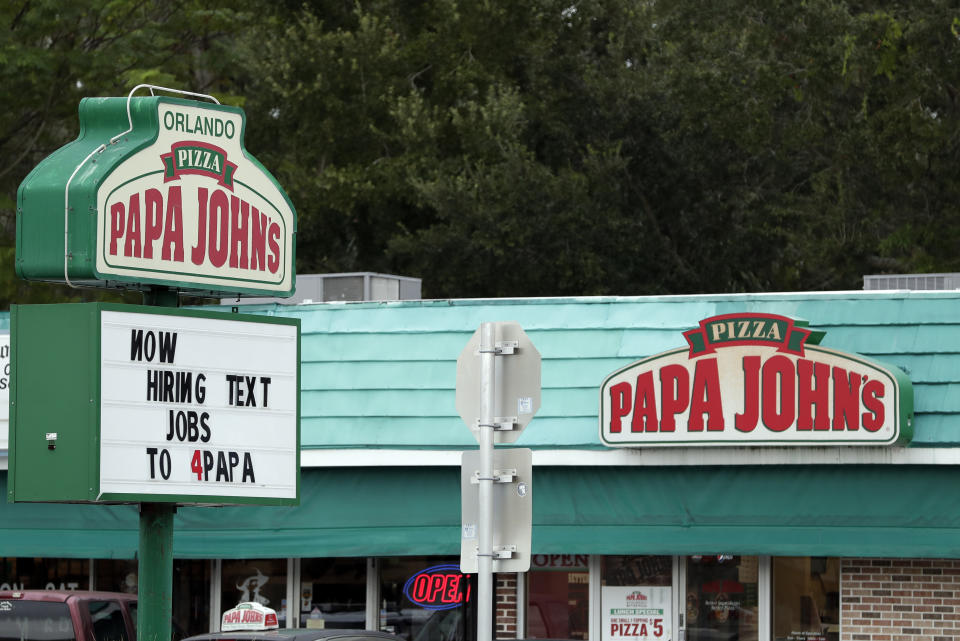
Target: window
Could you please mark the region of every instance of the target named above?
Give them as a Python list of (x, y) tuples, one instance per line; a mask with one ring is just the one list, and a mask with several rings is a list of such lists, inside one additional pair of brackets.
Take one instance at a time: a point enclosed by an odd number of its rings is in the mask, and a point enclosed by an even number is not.
[(241, 602), (257, 602), (273, 609), (277, 612), (280, 628), (285, 627), (287, 606), (286, 601), (287, 559), (259, 559), (257, 560), (226, 560), (222, 561), (221, 605), (223, 611), (234, 607)]
[(128, 635), (121, 605), (115, 601), (91, 601), (86, 604), (92, 622), (95, 641), (128, 641)]
[[(204, 633), (209, 630), (210, 607), (210, 562), (205, 560), (192, 560), (174, 559), (173, 566), (172, 626), (174, 637), (179, 638)], [(98, 590), (116, 591), (136, 595), (138, 588), (138, 563), (134, 560), (95, 560), (94, 565), (94, 584)]]
[(3, 606), (0, 610), (0, 641), (74, 641), (76, 637), (68, 606), (64, 603), (9, 600), (3, 602)]
[(365, 558), (321, 558), (319, 559), (302, 559), (301, 564), (301, 575), (299, 614), (299, 627), (306, 628), (365, 629), (366, 575), (367, 564)]
[(839, 635), (839, 559), (824, 557), (778, 557), (773, 559), (773, 628), (775, 641), (838, 641)]
[(740, 556), (724, 554), (690, 556), (686, 558), (686, 591), (680, 607), (685, 607), (687, 637), (688, 641), (710, 641), (714, 639), (734, 639), (740, 641), (758, 641), (759, 601), (759, 558), (755, 556)]
[[(460, 575), (458, 557), (396, 557), (380, 559), (380, 629), (395, 633), (410, 641), (469, 641), (475, 637), (476, 619), (473, 575)], [(462, 602), (458, 604), (448, 597), (452, 595), (462, 595)], [(429, 574), (429, 580), (418, 583), (416, 577)]]
[(89, 589), (89, 561), (85, 559), (25, 558), (0, 557), (0, 590), (46, 589), (51, 590), (82, 590)]
[(601, 585), (601, 621), (602, 639), (612, 641), (635, 639), (673, 639), (673, 594), (672, 589), (673, 567), (672, 556), (605, 556), (602, 562)]
[(587, 639), (589, 615), (589, 555), (533, 555), (531, 569), (527, 574), (528, 585), (527, 638), (572, 639)]

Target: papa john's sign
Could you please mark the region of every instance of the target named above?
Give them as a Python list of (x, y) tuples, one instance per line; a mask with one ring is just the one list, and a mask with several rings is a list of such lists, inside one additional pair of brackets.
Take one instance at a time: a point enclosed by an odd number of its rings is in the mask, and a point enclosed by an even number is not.
[(79, 138), (46, 159), (25, 179), (18, 192), (17, 269), (21, 278), (133, 287), (163, 285), (186, 291), (286, 296), (293, 293), (296, 216), (291, 202), (271, 174), (244, 148), (245, 114), (240, 108), (168, 97), (84, 98), (79, 109), (81, 132)]
[(858, 355), (839, 352), (818, 345), (824, 334), (789, 318), (773, 314), (747, 313), (718, 316), (702, 320), (697, 328), (682, 332), (688, 345), (637, 361), (609, 375), (602, 384), (600, 403), (600, 438), (607, 446), (788, 445), (887, 445), (908, 443), (912, 436), (913, 394), (911, 380), (900, 370)]

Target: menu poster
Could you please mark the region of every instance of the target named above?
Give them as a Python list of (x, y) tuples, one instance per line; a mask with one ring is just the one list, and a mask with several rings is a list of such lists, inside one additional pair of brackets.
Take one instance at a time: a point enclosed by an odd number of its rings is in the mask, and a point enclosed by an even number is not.
[(670, 641), (672, 637), (671, 587), (655, 586), (601, 586), (602, 617), (602, 641), (640, 641), (645, 640)]

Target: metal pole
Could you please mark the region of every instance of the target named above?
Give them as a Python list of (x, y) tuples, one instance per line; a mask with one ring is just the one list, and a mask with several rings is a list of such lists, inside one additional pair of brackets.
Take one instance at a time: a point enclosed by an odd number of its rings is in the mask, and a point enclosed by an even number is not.
[[(173, 534), (174, 530), (173, 521), (176, 505), (160, 503), (141, 503), (139, 518), (138, 577), (137, 635), (138, 641), (170, 641), (172, 634)], [(179, 302), (177, 291), (166, 288), (150, 288), (143, 293), (144, 305), (177, 307)]]
[(492, 506), (493, 464), (493, 439), (496, 392), (495, 370), (496, 362), (496, 324), (491, 322), (481, 323), (480, 349), (481, 361), (481, 392), (479, 438), (479, 451), (480, 467), (479, 471), (478, 594), (478, 606), (477, 641), (492, 641), (493, 604), (492, 567), (493, 541)]
[(176, 506), (160, 503), (140, 503), (139, 537), (137, 637), (139, 641), (169, 641), (171, 637), (172, 597), (172, 567), (173, 517)]

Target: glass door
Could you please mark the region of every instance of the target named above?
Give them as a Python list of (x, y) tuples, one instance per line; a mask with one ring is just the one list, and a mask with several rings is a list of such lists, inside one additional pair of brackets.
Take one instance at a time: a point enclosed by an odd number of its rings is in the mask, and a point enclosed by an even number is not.
[(685, 629), (684, 641), (758, 641), (759, 597), (759, 556), (740, 556), (719, 554), (686, 556), (685, 569), (681, 574), (683, 581), (681, 607), (681, 627)]

